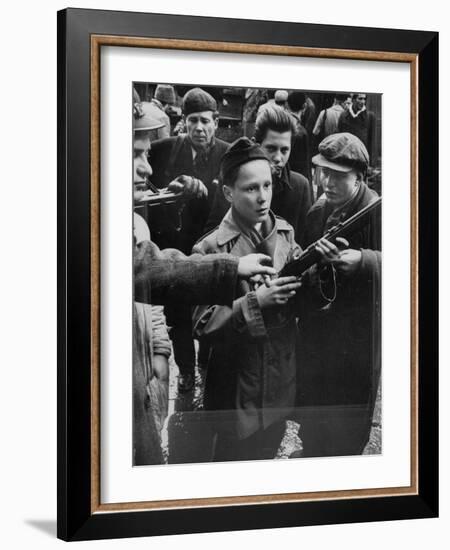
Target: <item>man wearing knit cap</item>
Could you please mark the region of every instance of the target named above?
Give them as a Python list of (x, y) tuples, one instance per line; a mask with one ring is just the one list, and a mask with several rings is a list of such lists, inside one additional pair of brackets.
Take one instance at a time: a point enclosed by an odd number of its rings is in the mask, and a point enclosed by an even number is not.
[(339, 133), (328, 136), (319, 145), (319, 153), (311, 159), (320, 172), (324, 193), (311, 208), (307, 218), (306, 245), (318, 241), (315, 248), (322, 256), (322, 262), (310, 274), (309, 281), (304, 281), (304, 294), (298, 351), (299, 356), (297, 376), (301, 426), (299, 434), (303, 442), (303, 456), (332, 456), (361, 454), (369, 439), (374, 406), (377, 394), (381, 363), (381, 320), (381, 217), (377, 211), (365, 226), (346, 240), (341, 239), (339, 248), (322, 237), (327, 230), (350, 217), (373, 201), (378, 195), (363, 182), (369, 162), (368, 152), (361, 140), (349, 133)]
[[(176, 248), (189, 255), (195, 242), (204, 232), (204, 228), (214, 198), (221, 159), (228, 147), (227, 143), (214, 137), (218, 124), (217, 101), (207, 92), (199, 88), (193, 88), (184, 95), (182, 108), (187, 134), (154, 141), (149, 157), (153, 170), (152, 183), (161, 188), (178, 176), (183, 176), (198, 179), (207, 187), (208, 197), (190, 200), (185, 206), (181, 214), (169, 207), (160, 209), (149, 220), (152, 236), (156, 243), (162, 248)], [(192, 389), (194, 381), (195, 351), (192, 336), (191, 316), (188, 308), (167, 308), (166, 313), (169, 323), (172, 327), (171, 336), (173, 340), (175, 360), (180, 370), (179, 389), (184, 392)]]
[(168, 109), (174, 104), (176, 100), (175, 91), (172, 85), (158, 84), (155, 90), (154, 96), (150, 102), (142, 102), (142, 107), (144, 114), (151, 116), (161, 122), (163, 126), (157, 131), (156, 139), (166, 138), (170, 136), (170, 119), (167, 113)]
[[(292, 307), (295, 294), (300, 285), (295, 277), (282, 277), (257, 285), (238, 285), (236, 298), (231, 306), (198, 306), (194, 311), (194, 333), (200, 338), (206, 339), (211, 344), (205, 389), (204, 406), (206, 410), (220, 411), (215, 417), (216, 442), (213, 457), (214, 461), (265, 459), (274, 458), (285, 431), (285, 418), (292, 412), (295, 396), (295, 355), (296, 323)], [(270, 209), (272, 194), (272, 176), (270, 163), (262, 149), (246, 137), (237, 140), (223, 157), (221, 171), (224, 195), (231, 207), (218, 227), (198, 242), (193, 251), (208, 255), (227, 251), (239, 257), (249, 253), (262, 252), (270, 256), (277, 271), (301, 252), (294, 240), (294, 230), (286, 221), (275, 216)]]

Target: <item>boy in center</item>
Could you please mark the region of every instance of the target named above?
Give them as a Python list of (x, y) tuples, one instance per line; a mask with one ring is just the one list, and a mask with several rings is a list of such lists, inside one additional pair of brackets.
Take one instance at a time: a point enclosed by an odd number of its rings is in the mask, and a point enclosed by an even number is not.
[[(296, 361), (295, 354), (296, 326), (293, 304), (293, 299), (300, 284), (295, 277), (283, 277), (264, 282), (242, 283), (231, 306), (198, 306), (194, 311), (194, 333), (197, 338), (207, 340), (211, 346), (206, 381), (204, 404), (206, 410), (216, 411), (214, 429), (216, 434), (213, 455), (213, 461), (267, 459), (275, 457), (285, 430), (285, 421), (294, 406)], [(239, 257), (252, 252), (261, 252), (270, 256), (277, 273), (287, 263), (299, 255), (301, 250), (294, 240), (294, 230), (286, 221), (274, 215), (270, 209), (272, 197), (272, 178), (270, 162), (262, 149), (247, 138), (239, 138), (222, 158), (221, 175), (224, 196), (231, 207), (218, 227), (202, 238), (194, 247), (194, 252), (205, 254), (227, 252)]]

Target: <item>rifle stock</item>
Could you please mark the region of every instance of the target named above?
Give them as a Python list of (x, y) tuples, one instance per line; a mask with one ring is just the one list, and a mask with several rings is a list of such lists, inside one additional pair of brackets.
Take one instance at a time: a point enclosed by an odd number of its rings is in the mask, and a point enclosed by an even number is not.
[(316, 251), (315, 247), (317, 242), (323, 238), (325, 238), (336, 245), (336, 239), (339, 237), (345, 238), (349, 237), (367, 224), (372, 213), (381, 206), (382, 197), (378, 197), (365, 207), (346, 220), (337, 224), (331, 228), (317, 241), (310, 244), (306, 250), (304, 250), (300, 257), (285, 265), (278, 276), (295, 276), (300, 277), (304, 272), (321, 259), (320, 253)]

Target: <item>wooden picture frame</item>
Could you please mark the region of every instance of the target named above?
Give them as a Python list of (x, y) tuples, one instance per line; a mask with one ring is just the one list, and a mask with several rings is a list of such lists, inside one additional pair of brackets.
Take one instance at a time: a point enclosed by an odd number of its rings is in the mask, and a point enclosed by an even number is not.
[[(437, 292), (438, 68), (438, 34), (431, 32), (348, 27), (73, 9), (58, 12), (58, 538), (76, 540), (247, 529), (430, 517), (438, 515), (438, 429)], [(222, 497), (199, 500), (175, 500), (109, 505), (100, 502), (100, 246), (100, 50), (108, 45), (213, 52), (228, 52), (337, 59), (356, 59), (410, 64), (411, 74), (411, 482), (409, 487), (378, 489)]]

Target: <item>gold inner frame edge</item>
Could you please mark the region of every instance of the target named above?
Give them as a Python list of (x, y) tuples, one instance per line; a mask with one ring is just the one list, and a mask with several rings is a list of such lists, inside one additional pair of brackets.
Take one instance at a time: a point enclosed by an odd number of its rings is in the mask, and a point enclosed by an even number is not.
[[(236, 505), (267, 504), (357, 498), (418, 495), (418, 286), (419, 282), (418, 263), (418, 76), (419, 69), (418, 55), (409, 53), (304, 47), (174, 39), (131, 37), (108, 35), (91, 35), (90, 97), (91, 101), (90, 112), (91, 117), (90, 138), (91, 164), (90, 168), (91, 184), (91, 383), (91, 514), (99, 513), (141, 510), (154, 510), (213, 507)], [(345, 59), (400, 62), (410, 64), (411, 136), (411, 271), (411, 386), (410, 390), (411, 406), (411, 482), (410, 486), (385, 488), (260, 495), (243, 495), (239, 496), (115, 503), (101, 504), (100, 499), (100, 296), (100, 52), (101, 46), (141, 47), (199, 51)]]

